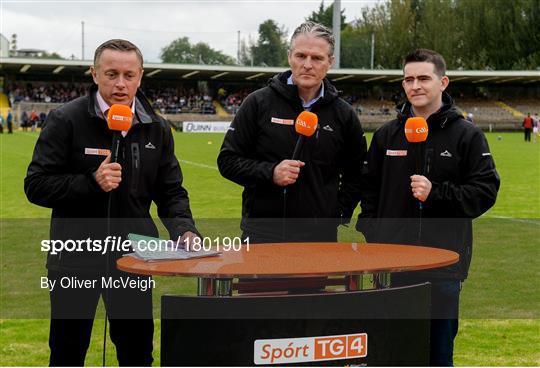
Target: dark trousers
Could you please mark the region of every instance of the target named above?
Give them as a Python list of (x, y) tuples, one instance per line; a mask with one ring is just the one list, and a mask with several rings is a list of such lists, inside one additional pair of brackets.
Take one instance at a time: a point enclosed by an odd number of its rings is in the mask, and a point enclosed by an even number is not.
[[(120, 366), (148, 366), (152, 365), (153, 335), (152, 297), (151, 288), (143, 292), (141, 288), (123, 287), (103, 287), (102, 281), (104, 276), (92, 276), (54, 271), (49, 271), (48, 276), (49, 280), (56, 281), (54, 289), (50, 291), (51, 311), (51, 318), (49, 340), (51, 366), (84, 366), (86, 353), (90, 343), (90, 339), (97, 305), (101, 296), (103, 298), (110, 326), (110, 337), (116, 348), (118, 362)], [(132, 275), (118, 271), (114, 271), (110, 274), (113, 280), (128, 279), (137, 279), (137, 275)], [(147, 276), (138, 278), (150, 280)], [(79, 284), (73, 285), (75, 279)], [(80, 287), (83, 280), (85, 285)], [(64, 285), (59, 285), (62, 280)]]
[[(431, 303), (430, 340), (430, 366), (453, 366), (453, 356), (454, 340), (458, 331), (459, 301), (459, 297), (461, 289), (461, 281), (457, 280), (442, 280), (438, 281), (431, 281)], [(392, 286), (401, 286), (421, 283), (427, 281), (417, 279), (413, 277), (394, 274), (392, 277)]]
[(530, 143), (531, 139), (531, 133), (532, 129), (530, 128), (524, 128), (524, 137), (525, 141), (529, 141)]

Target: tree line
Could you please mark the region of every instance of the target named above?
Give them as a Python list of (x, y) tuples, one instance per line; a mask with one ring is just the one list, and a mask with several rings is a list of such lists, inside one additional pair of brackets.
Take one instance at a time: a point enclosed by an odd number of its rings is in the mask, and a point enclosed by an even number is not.
[[(430, 48), (444, 55), (448, 69), (481, 70), (536, 70), (540, 68), (540, 0), (389, 0), (384, 3), (365, 8), (354, 19), (348, 22), (342, 10), (341, 45), (341, 68), (371, 68), (372, 39), (374, 39), (374, 68), (400, 69), (404, 55), (417, 48)], [(238, 61), (202, 43), (191, 45), (186, 37), (174, 41), (162, 49), (161, 57), (163, 62), (181, 63), (232, 64), (264, 66), (287, 66), (288, 30), (270, 18), (259, 25), (257, 41), (241, 41)], [(318, 8), (305, 18), (332, 27), (333, 3), (325, 5), (323, 0)]]

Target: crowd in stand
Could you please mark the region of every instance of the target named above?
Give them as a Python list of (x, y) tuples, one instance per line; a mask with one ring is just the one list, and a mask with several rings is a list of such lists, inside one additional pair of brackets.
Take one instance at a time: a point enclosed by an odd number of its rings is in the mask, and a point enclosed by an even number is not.
[(213, 98), (209, 95), (195, 90), (194, 88), (188, 89), (179, 87), (181, 88), (162, 88), (158, 89), (148, 88), (143, 90), (146, 95), (153, 103), (154, 107), (158, 109), (163, 113), (171, 114), (180, 113), (190, 113), (215, 114), (215, 108), (212, 103)]
[[(193, 88), (188, 89), (179, 87), (181, 88), (145, 88), (141, 89), (154, 104), (154, 107), (162, 113), (170, 114), (181, 113), (190, 113), (215, 114), (216, 110), (212, 103), (212, 98), (209, 94), (201, 93)], [(88, 83), (69, 84), (65, 83), (53, 83), (49, 84), (43, 83), (36, 84), (28, 83), (11, 84), (7, 89), (6, 93), (12, 105), (20, 102), (37, 103), (64, 103), (85, 95), (88, 91), (89, 87)]]
[[(215, 114), (216, 110), (212, 103), (213, 99), (209, 93), (202, 93), (195, 88), (174, 87), (159, 88), (143, 87), (142, 90), (153, 104), (156, 109), (165, 114), (190, 113)], [(49, 84), (43, 83), (36, 84), (28, 83), (12, 84), (7, 90), (8, 97), (12, 103), (24, 102), (51, 103), (64, 103), (86, 94), (89, 87), (88, 83), (69, 84), (65, 83), (53, 83)], [(234, 115), (248, 94), (252, 92), (254, 88), (240, 88), (229, 91), (223, 87), (219, 87), (216, 94), (216, 98), (228, 113)], [(361, 96), (353, 93), (343, 94), (344, 99), (351, 105), (355, 105)], [(362, 113), (361, 108), (358, 113)]]
[(228, 113), (235, 115), (243, 101), (247, 96), (252, 91), (248, 89), (241, 89), (237, 91), (230, 93), (224, 88), (222, 87), (218, 89), (218, 100)]
[(78, 84), (56, 83), (35, 85), (31, 83), (22, 83), (20, 84), (15, 84), (8, 87), (8, 97), (12, 103), (23, 102), (57, 103), (64, 103), (86, 94), (88, 88), (88, 84)]
[[(163, 87), (143, 86), (142, 90), (153, 104), (156, 109), (164, 114), (192, 113), (209, 114), (216, 114), (213, 100), (216, 99), (229, 114), (235, 115), (243, 101), (256, 87), (228, 86), (217, 87), (214, 93), (202, 93), (195, 85), (190, 87), (183, 86), (177, 87)], [(30, 103), (64, 103), (86, 94), (91, 83), (70, 83), (20, 82), (9, 85), (5, 92), (12, 105), (23, 102)], [(374, 119), (378, 121), (387, 121), (390, 116), (394, 114), (395, 105), (401, 101), (403, 97), (397, 92), (390, 90), (384, 91), (363, 89), (357, 92), (346, 91), (340, 94), (349, 104), (353, 105), (359, 115), (362, 115), (361, 119)], [(487, 98), (485, 94), (475, 94), (475, 98), (465, 97), (461, 91), (456, 91), (457, 105), (466, 113), (472, 116), (493, 121), (514, 119), (512, 114), (497, 105), (495, 100)], [(539, 110), (536, 100), (531, 101), (521, 99), (517, 102), (505, 101), (519, 111), (532, 111)], [(20, 116), (17, 120), (21, 119), (23, 126), (32, 127), (39, 126), (43, 119), (42, 115), (38, 121), (29, 117), (34, 106), (26, 107), (27, 120)], [(39, 116), (42, 109), (37, 108)]]

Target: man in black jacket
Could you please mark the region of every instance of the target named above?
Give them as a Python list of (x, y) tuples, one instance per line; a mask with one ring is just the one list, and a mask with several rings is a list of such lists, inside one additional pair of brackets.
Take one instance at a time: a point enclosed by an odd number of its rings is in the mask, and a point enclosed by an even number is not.
[[(458, 252), (460, 256), (459, 264), (433, 271), (396, 274), (392, 276), (392, 285), (403, 285), (432, 281), (431, 365), (444, 366), (453, 364), (453, 343), (458, 327), (459, 295), (462, 281), (466, 278), (472, 254), (472, 220), (487, 211), (495, 202), (500, 182), (486, 139), (479, 128), (465, 120), (455, 107), (451, 98), (445, 91), (449, 81), (445, 73), (445, 62), (441, 55), (431, 50), (419, 49), (407, 56), (404, 63), (404, 74), (403, 87), (407, 96), (408, 102), (399, 107), (398, 118), (384, 125), (375, 132), (369, 150), (363, 176), (365, 183), (361, 197), (361, 212), (356, 228), (365, 235), (367, 242), (396, 243), (433, 246)], [(428, 121), (429, 133), (426, 142), (415, 146), (407, 142), (404, 132), (406, 119), (413, 116), (423, 117)], [(422, 160), (417, 173), (416, 155), (418, 149)]]
[[(25, 192), (30, 202), (52, 209), (50, 238), (56, 240), (86, 240), (103, 246), (108, 236), (115, 236), (117, 240), (125, 240), (128, 233), (139, 233), (157, 237), (158, 231), (149, 213), (151, 202), (156, 202), (159, 216), (167, 228), (172, 239), (185, 240), (197, 236), (186, 190), (182, 186), (182, 173), (178, 162), (174, 155), (174, 143), (170, 128), (164, 119), (156, 115), (147, 99), (138, 91), (143, 73), (143, 58), (138, 48), (128, 41), (115, 39), (106, 42), (96, 49), (92, 74), (95, 85), (87, 96), (71, 101), (48, 115), (46, 125), (38, 139), (25, 181)], [(51, 307), (51, 320), (49, 341), (51, 365), (83, 366), (90, 339), (94, 315), (99, 298), (103, 297), (111, 327), (110, 336), (116, 348), (119, 365), (151, 366), (153, 330), (151, 279), (124, 273), (116, 269), (116, 260), (127, 251), (120, 249), (101, 249), (85, 246), (79, 251), (49, 252), (47, 262)], [(118, 162), (111, 162), (110, 150), (113, 135), (106, 123), (107, 110), (114, 104), (128, 105), (134, 113), (133, 126), (120, 139)], [(85, 284), (69, 282), (74, 280), (85, 281)]]
[[(323, 26), (312, 22), (306, 22), (298, 27), (292, 36), (288, 59), (291, 70), (275, 76), (269, 82), (268, 86), (252, 93), (244, 101), (224, 139), (217, 161), (220, 172), (226, 178), (244, 187), (242, 199), (242, 223), (243, 237), (253, 243), (292, 241), (337, 241), (337, 226), (341, 223), (348, 223), (358, 200), (360, 172), (366, 150), (366, 143), (360, 123), (352, 107), (339, 97), (337, 91), (325, 77), (333, 62), (334, 39), (330, 30)], [(292, 160), (293, 151), (298, 138), (294, 126), (295, 119), (305, 109), (318, 115), (318, 129), (312, 137), (307, 138), (298, 157)]]

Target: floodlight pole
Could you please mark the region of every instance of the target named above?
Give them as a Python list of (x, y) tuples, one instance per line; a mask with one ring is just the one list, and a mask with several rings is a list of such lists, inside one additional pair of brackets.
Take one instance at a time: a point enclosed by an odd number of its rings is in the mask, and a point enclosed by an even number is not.
[(334, 0), (333, 7), (333, 32), (335, 41), (334, 56), (334, 68), (339, 70), (340, 66), (340, 44), (341, 22), (341, 11), (340, 0)]
[(82, 29), (82, 33), (81, 38), (82, 36), (81, 42), (82, 40), (81, 44), (82, 50), (81, 56), (82, 54), (81, 60), (83, 60), (85, 59), (84, 52), (84, 21), (81, 21)]
[(240, 65), (241, 51), (241, 33), (239, 29), (237, 32), (237, 64)]
[(371, 43), (371, 61), (370, 66), (371, 64), (371, 69), (374, 69), (374, 56), (375, 40), (375, 36), (374, 32), (372, 32)]

